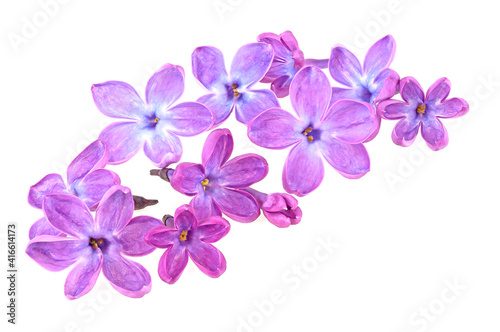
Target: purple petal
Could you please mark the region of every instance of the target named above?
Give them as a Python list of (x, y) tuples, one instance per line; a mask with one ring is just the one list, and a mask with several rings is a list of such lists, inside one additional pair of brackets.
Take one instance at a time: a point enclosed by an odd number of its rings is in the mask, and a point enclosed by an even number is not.
[(301, 220), (302, 216), (302, 212), (298, 205), (298, 201), (292, 195), (277, 193), (267, 195), (266, 199), (263, 203), (261, 207), (264, 215), (271, 223), (278, 227), (283, 228), (289, 227), (291, 225), (298, 224)]
[(271, 46), (265, 43), (251, 43), (243, 46), (238, 50), (232, 61), (230, 72), (231, 82), (238, 85), (239, 88), (244, 88), (249, 87), (261, 80), (269, 69), (272, 61), (274, 52)]
[(271, 84), (271, 90), (275, 93), (276, 97), (281, 98), (283, 98), (289, 95), (289, 91), (290, 87), (293, 77), (291, 76), (281, 76), (274, 80)]
[(169, 107), (171, 105), (182, 95), (184, 88), (184, 72), (182, 67), (170, 64), (166, 64), (155, 73), (149, 80), (146, 87), (146, 101), (151, 112), (157, 112)]
[(221, 217), (217, 216), (213, 216), (204, 219), (200, 221), (197, 229), (191, 231), (193, 238), (195, 238), (206, 243), (213, 243), (218, 241), (222, 238), (228, 233), (230, 229), (230, 225), (228, 221)]
[(196, 216), (198, 220), (202, 220), (214, 216), (222, 216), (221, 210), (214, 201), (211, 194), (207, 193), (204, 191), (197, 195), (191, 200), (190, 205), (192, 206)]
[(451, 88), (451, 82), (447, 78), (443, 77), (434, 82), (432, 86), (427, 90), (426, 97), (427, 104), (437, 104), (443, 102), (448, 96), (450, 92)]
[(201, 182), (206, 179), (205, 170), (201, 164), (189, 163), (179, 163), (176, 167), (174, 172), (170, 179), (170, 183), (173, 188), (178, 191), (184, 194), (189, 196), (193, 196), (203, 191), (203, 186)]
[(132, 194), (129, 188), (118, 185), (109, 189), (102, 198), (102, 199), (96, 211), (96, 218), (95, 216), (96, 227), (99, 233), (110, 234), (116, 234), (128, 224), (132, 218), (134, 210), (134, 206)]
[(302, 121), (313, 126), (317, 124), (327, 110), (331, 95), (331, 87), (328, 78), (319, 68), (309, 66), (301, 69), (296, 75), (291, 84), (290, 91), (290, 97), (292, 106)]
[(195, 77), (207, 90), (214, 91), (224, 92), (229, 84), (228, 81), (228, 75), (225, 66), (223, 55), (221, 51), (214, 47), (206, 46), (199, 47), (194, 50), (191, 57), (192, 61), (192, 69)]
[(29, 241), (26, 251), (27, 255), (29, 256), (44, 268), (50, 271), (60, 271), (72, 265), (90, 250), (92, 250), (87, 239), (78, 239), (70, 237), (65, 237), (50, 235), (40, 235)]
[(118, 175), (110, 170), (103, 169), (99, 169), (92, 172), (85, 176), (83, 180), (79, 182), (77, 186), (73, 188), (74, 192), (79, 198), (83, 200), (86, 205), (91, 209), (95, 209), (108, 189), (109, 189), (115, 185), (119, 185), (121, 181)]
[(192, 260), (199, 269), (208, 276), (213, 278), (217, 278), (225, 272), (226, 268), (226, 261), (222, 253), (216, 248), (212, 245), (207, 243), (196, 241), (198, 242), (193, 242), (188, 245), (188, 253)]
[(389, 66), (393, 60), (396, 50), (396, 44), (394, 39), (391, 35), (387, 35), (381, 39), (371, 46), (366, 55), (364, 62), (363, 69), (365, 76), (371, 82), (381, 71)]
[(284, 188), (287, 192), (301, 197), (306, 195), (316, 189), (322, 182), (324, 175), (324, 170), (323, 163), (319, 154), (318, 145), (309, 143), (306, 139), (301, 142), (292, 149), (287, 157), (283, 171), (282, 178)]
[(37, 183), (30, 187), (28, 198), (28, 203), (32, 206), (41, 210), (42, 206), (44, 195), (55, 194), (63, 194), (67, 193), (66, 186), (62, 177), (58, 174), (48, 174)]
[(29, 239), (31, 240), (37, 236), (44, 235), (48, 235), (57, 236), (61, 234), (62, 234), (61, 231), (55, 228), (49, 223), (45, 217), (43, 217), (38, 220), (30, 227), (29, 234)]
[(187, 230), (196, 229), (198, 225), (198, 221), (195, 215), (193, 208), (189, 205), (183, 205), (176, 209), (174, 216), (174, 223), (175, 227), (179, 230)]
[(233, 140), (231, 132), (227, 129), (218, 129), (212, 131), (208, 136), (204, 144), (202, 152), (202, 163), (205, 168), (205, 172), (207, 175), (217, 173), (222, 166), (229, 158), (232, 152), (233, 148)]
[(200, 134), (210, 128), (214, 122), (214, 114), (203, 104), (196, 102), (184, 102), (173, 107), (164, 112), (161, 116), (161, 121), (166, 124), (162, 127), (166, 130), (180, 136), (192, 136)]
[(377, 106), (377, 114), (381, 117), (388, 120), (394, 120), (401, 119), (407, 116), (411, 113), (416, 113), (415, 107), (404, 102), (396, 100), (386, 100), (381, 102)]
[(238, 189), (245, 188), (263, 179), (268, 174), (268, 165), (266, 159), (256, 154), (246, 154), (234, 158), (224, 164), (216, 178), (213, 180), (220, 186)]
[(108, 163), (114, 165), (124, 163), (133, 157), (144, 144), (146, 132), (149, 125), (145, 123), (127, 122), (117, 122), (109, 125), (103, 129), (98, 138), (102, 140), (107, 144), (109, 151), (109, 158)]
[(174, 284), (179, 278), (186, 266), (188, 261), (188, 253), (185, 245), (175, 245), (166, 249), (166, 250), (161, 257), (159, 262), (158, 273), (161, 279), (165, 282), (169, 284)]
[(235, 101), (235, 107), (236, 119), (241, 122), (246, 124), (264, 111), (271, 108), (279, 107), (279, 103), (275, 95), (272, 91), (268, 90), (247, 90), (239, 95), (239, 96)]
[(418, 103), (424, 103), (425, 98), (423, 90), (418, 82), (412, 77), (406, 77), (400, 80), (400, 91), (402, 99), (407, 102), (416, 107)]
[(248, 137), (254, 144), (271, 149), (283, 149), (296, 143), (303, 138), (302, 132), (308, 124), (304, 124), (298, 120), (288, 112), (278, 108), (273, 108), (262, 113), (254, 119), (248, 124)]
[(342, 100), (335, 103), (328, 111), (321, 123), (320, 129), (338, 139), (346, 143), (355, 144), (363, 142), (375, 129), (375, 110), (372, 105), (362, 102), (347, 100)]
[(134, 218), (120, 231), (116, 235), (116, 239), (122, 246), (121, 252), (126, 255), (131, 256), (144, 256), (154, 251), (155, 247), (148, 244), (145, 240), (146, 234), (152, 229), (157, 226), (163, 226), (162, 222), (155, 218), (147, 216), (139, 216)]
[(330, 73), (334, 80), (346, 86), (353, 87), (359, 85), (362, 80), (362, 71), (361, 66), (357, 58), (347, 49), (341, 46), (336, 47), (332, 48), (329, 65), (329, 69)]
[(108, 160), (109, 155), (108, 150), (105, 143), (101, 140), (96, 140), (84, 149), (70, 164), (67, 169), (67, 177), (68, 185), (72, 187), (80, 180), (88, 174), (93, 170), (99, 169), (105, 167)]
[(367, 89), (363, 88), (344, 88), (332, 87), (332, 97), (330, 101), (329, 108), (338, 101), (343, 100), (352, 100), (366, 102), (370, 102), (371, 94)]
[(429, 147), (434, 151), (442, 149), (448, 145), (449, 138), (446, 129), (443, 125), (440, 120), (432, 116), (424, 116), (422, 122), (422, 136), (426, 142)]
[(93, 250), (89, 247), (88, 252), (69, 273), (66, 279), (64, 290), (65, 294), (68, 299), (76, 299), (88, 293), (93, 288), (100, 273), (102, 265), (103, 257), (101, 252), (92, 252)]
[[(268, 43), (273, 48), (274, 54), (274, 61), (281, 62), (291, 60), (291, 51), (282, 43), (280, 38), (277, 34), (271, 33), (263, 33), (257, 37), (258, 42)], [(269, 72), (265, 75), (268, 76)]]
[(102, 266), (103, 274), (110, 282), (113, 287), (123, 295), (134, 298), (140, 298), (151, 291), (151, 278), (148, 272), (139, 264), (123, 257), (117, 253), (110, 253), (105, 255)]
[(91, 89), (95, 104), (100, 111), (107, 116), (115, 118), (131, 119), (140, 120), (144, 120), (152, 116), (152, 114), (139, 96), (134, 88), (125, 82), (115, 81), (110, 81), (99, 84), (94, 84)]
[(370, 170), (370, 162), (368, 154), (363, 144), (349, 144), (333, 138), (326, 138), (320, 142), (320, 148), (323, 156), (330, 165), (343, 176), (350, 179), (356, 179), (361, 177)]
[(207, 187), (207, 191), (210, 188), (210, 192), (215, 202), (222, 211), (222, 212), (235, 221), (244, 222), (250, 222), (255, 220), (260, 215), (260, 209), (254, 197), (248, 193), (242, 191), (218, 187), (212, 188), (213, 187)]
[(468, 113), (469, 107), (468, 103), (464, 100), (460, 98), (452, 98), (441, 103), (430, 107), (429, 113), (437, 117), (442, 118), (454, 118), (462, 116)]
[(93, 229), (94, 220), (87, 206), (78, 198), (72, 195), (64, 194), (53, 194), (45, 196), (42, 208), (47, 219), (51, 224), (53, 226), (62, 232), (78, 238), (86, 239), (92, 231)]
[(156, 248), (167, 248), (172, 245), (178, 245), (180, 241), (179, 236), (180, 230), (161, 225), (153, 228), (148, 231), (145, 236), (145, 241), (150, 245)]
[(156, 167), (161, 168), (169, 166), (170, 164), (178, 162), (182, 155), (182, 146), (178, 137), (174, 134), (164, 131), (156, 130), (151, 136), (147, 138), (143, 148), (146, 155), (153, 163)]
[(374, 90), (370, 99), (370, 103), (375, 104), (379, 102), (393, 97), (397, 92), (398, 85), (400, 80), (398, 73), (391, 69), (383, 69), (380, 73), (375, 79), (370, 88)]
[(215, 116), (215, 120), (213, 126), (217, 126), (228, 118), (233, 108), (234, 104), (234, 100), (233, 96), (229, 96), (225, 93), (220, 94), (208, 94), (201, 97), (196, 101), (201, 103), (211, 110)]
[(394, 128), (392, 134), (392, 139), (395, 144), (405, 147), (410, 146), (415, 140), (419, 130), (421, 123), (422, 116), (416, 112), (409, 112), (407, 116), (403, 119), (398, 122)]

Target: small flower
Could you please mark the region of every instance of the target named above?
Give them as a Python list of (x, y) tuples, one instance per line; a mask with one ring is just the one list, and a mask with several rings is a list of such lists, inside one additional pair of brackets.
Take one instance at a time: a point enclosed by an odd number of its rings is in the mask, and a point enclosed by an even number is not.
[(173, 284), (178, 280), (186, 266), (189, 257), (203, 273), (213, 278), (217, 278), (225, 272), (226, 268), (226, 261), (224, 255), (216, 248), (211, 243), (217, 242), (229, 232), (230, 228), (230, 224), (224, 219), (218, 216), (209, 217), (198, 222), (192, 207), (188, 205), (183, 205), (176, 210), (174, 217), (174, 223), (173, 227), (165, 226), (158, 226), (152, 229), (147, 233), (145, 238), (147, 243), (157, 248), (167, 249), (160, 258), (158, 271), (160, 278), (167, 283)]
[(264, 158), (255, 154), (245, 154), (234, 158), (228, 161), (233, 149), (233, 139), (230, 131), (226, 129), (217, 129), (210, 133), (203, 147), (202, 158), (202, 164), (188, 163), (179, 163), (174, 172), (168, 173), (171, 185), (176, 190), (188, 196), (194, 196), (190, 203), (199, 219), (204, 219), (210, 216), (221, 216), (221, 211), (232, 219), (241, 222), (250, 222), (255, 220), (260, 214), (259, 206), (253, 196), (238, 189), (246, 188), (263, 179), (268, 174), (268, 164)]
[[(396, 45), (395, 41), (391, 35), (387, 35), (371, 46), (367, 53), (364, 61), (363, 68), (357, 58), (348, 50), (340, 45), (332, 49), (329, 65), (329, 71), (334, 80), (348, 87), (344, 88), (332, 87), (332, 98), (330, 104), (342, 99), (361, 101), (374, 105), (383, 100), (391, 98), (396, 94), (399, 81), (399, 75), (393, 70), (388, 68), (394, 57), (396, 49)], [(378, 134), (380, 127), (380, 117), (376, 116), (377, 124), (377, 128), (364, 142), (372, 140)]]
[(302, 211), (298, 205), (298, 201), (291, 195), (283, 193), (278, 193), (266, 194), (251, 188), (241, 189), (251, 194), (257, 201), (265, 217), (273, 224), (278, 227), (283, 228), (298, 224), (301, 220), (302, 216)]
[(151, 253), (155, 248), (145, 242), (144, 237), (151, 228), (161, 225), (161, 221), (151, 217), (143, 216), (132, 218), (134, 207), (132, 195), (128, 188), (120, 186), (114, 186), (107, 191), (97, 209), (95, 219), (86, 205), (77, 197), (66, 194), (53, 194), (45, 196), (43, 203), (43, 210), (49, 223), (61, 232), (67, 234), (67, 237), (48, 235), (37, 236), (28, 243), (26, 253), (40, 265), (50, 271), (59, 271), (74, 265), (66, 280), (64, 291), (67, 298), (72, 299), (78, 298), (89, 292), (93, 287), (102, 269), (104, 275), (115, 289), (122, 294), (131, 297), (141, 297), (151, 291), (151, 278), (147, 270), (139, 264), (123, 257), (122, 253), (129, 256), (141, 256)]
[(267, 83), (271, 83), (271, 89), (279, 99), (289, 95), (289, 89), (291, 82), (295, 75), (303, 66), (310, 65), (314, 65), (320, 68), (327, 68), (329, 59), (320, 60), (310, 59), (304, 59), (304, 54), (300, 49), (297, 41), (291, 31), (286, 31), (279, 35), (272, 33), (264, 33), (258, 36), (257, 40), (271, 45), (274, 51), (274, 57), (270, 68), (264, 77), (260, 82)]
[(182, 153), (182, 146), (178, 136), (193, 136), (205, 131), (212, 126), (214, 119), (213, 113), (205, 106), (196, 102), (185, 102), (171, 106), (182, 95), (184, 88), (184, 72), (182, 67), (166, 64), (149, 79), (146, 88), (146, 103), (143, 102), (133, 87), (124, 82), (116, 81), (110, 81), (92, 86), (92, 93), (97, 108), (104, 114), (110, 117), (125, 119), (131, 121), (116, 122), (104, 128), (100, 134), (99, 138), (106, 142), (110, 150), (109, 164), (121, 164), (132, 158), (142, 146), (147, 157), (158, 167), (165, 167), (180, 160)]
[(291, 83), (290, 92), (291, 103), (299, 119), (284, 110), (276, 108), (267, 110), (250, 122), (248, 126), (248, 136), (252, 142), (260, 146), (271, 149), (283, 149), (293, 145), (284, 166), (282, 179), (285, 190), (299, 196), (303, 196), (315, 190), (321, 183), (324, 175), (324, 170), (321, 156), (342, 175), (352, 179), (359, 178), (369, 171), (370, 164), (368, 154), (362, 143), (372, 133), (376, 125), (374, 109), (371, 105), (363, 102), (346, 100), (339, 101), (328, 107), (332, 90), (327, 77), (318, 67), (308, 66), (300, 70)]
[(430, 148), (435, 151), (442, 149), (448, 145), (448, 133), (439, 118), (455, 118), (465, 115), (469, 109), (469, 105), (464, 99), (458, 98), (446, 99), (450, 93), (451, 87), (450, 81), (446, 78), (440, 78), (429, 88), (426, 95), (418, 82), (412, 77), (406, 77), (401, 80), (400, 85), (401, 97), (405, 102), (391, 99), (381, 102), (377, 107), (377, 112), (382, 118), (390, 120), (400, 120), (393, 129), (392, 135), (392, 139), (395, 144), (406, 147), (411, 145), (415, 140), (420, 128), (421, 128), (422, 137)]
[[(69, 165), (67, 169), (67, 186), (60, 174), (49, 174), (43, 178), (36, 184), (30, 187), (28, 198), (28, 203), (35, 208), (41, 209), (44, 197), (50, 194), (71, 194), (78, 197), (92, 210), (94, 210), (107, 190), (113, 186), (120, 184), (120, 179), (117, 174), (109, 170), (102, 169), (106, 166), (109, 153), (106, 144), (100, 140), (96, 140), (83, 150)], [(52, 227), (44, 216), (32, 225), (29, 232), (29, 236), (30, 240), (39, 235), (59, 235), (60, 231)]]
[(252, 43), (243, 46), (238, 50), (232, 62), (229, 76), (226, 70), (223, 56), (220, 50), (211, 46), (197, 47), (192, 54), (192, 68), (195, 78), (208, 90), (212, 92), (197, 99), (215, 113), (215, 127), (227, 119), (233, 109), (235, 109), (236, 119), (245, 124), (266, 109), (279, 106), (278, 100), (271, 90), (255, 90), (250, 88), (256, 83), (263, 78), (270, 66), (273, 58), (273, 52), (272, 47), (264, 43)]

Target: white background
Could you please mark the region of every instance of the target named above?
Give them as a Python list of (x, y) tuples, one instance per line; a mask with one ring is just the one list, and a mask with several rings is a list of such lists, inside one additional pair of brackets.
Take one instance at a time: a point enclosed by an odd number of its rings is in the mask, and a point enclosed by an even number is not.
[[(402, 332), (421, 331), (498, 331), (500, 327), (500, 230), (497, 205), (499, 200), (498, 144), (500, 68), (498, 9), (488, 0), (476, 0), (465, 6), (460, 2), (423, 0), (329, 1), (214, 0), (184, 1), (63, 1), (47, 20), (41, 4), (49, 0), (2, 1), (0, 8), (1, 36), (0, 93), (2, 103), (1, 136), (1, 228), (0, 267), (6, 272), (6, 223), (18, 222), (18, 326), (6, 324), (7, 283), (4, 276), (0, 284), (1, 326), (14, 331), (100, 331), (125, 329), (139, 331), (346, 331)], [(132, 84), (143, 96), (145, 83), (152, 73), (166, 62), (181, 65), (186, 70), (186, 90), (180, 101), (191, 101), (205, 93), (192, 76), (190, 56), (196, 46), (213, 45), (224, 51), (227, 65), (238, 48), (265, 32), (280, 32), (292, 30), (307, 58), (327, 58), (335, 43), (347, 44), (361, 60), (371, 44), (390, 32), (398, 43), (393, 67), (402, 77), (414, 76), (425, 89), (443, 75), (452, 81), (451, 97), (464, 97), (471, 105), (470, 113), (459, 120), (443, 120), (450, 137), (450, 145), (440, 152), (430, 152), (420, 136), (412, 147), (404, 148), (394, 145), (389, 137), (395, 122), (384, 121), (379, 135), (366, 146), (371, 158), (371, 171), (359, 180), (346, 180), (328, 166), (321, 188), (299, 201), (305, 216), (299, 225), (280, 230), (262, 218), (251, 224), (232, 223), (232, 231), (216, 245), (227, 258), (227, 272), (217, 280), (207, 277), (190, 262), (176, 285), (163, 284), (156, 273), (161, 250), (137, 260), (152, 273), (153, 291), (141, 299), (129, 299), (118, 294), (101, 275), (94, 289), (82, 299), (70, 301), (63, 296), (63, 284), (69, 270), (55, 273), (44, 270), (24, 254), (30, 226), (42, 213), (26, 204), (28, 189), (48, 173), (65, 172), (65, 167), (110, 121), (95, 108), (90, 91), (91, 84), (118, 79)], [(169, 187), (168, 183), (149, 176), (150, 162), (141, 152), (128, 163), (111, 167), (136, 194), (159, 199), (161, 204), (138, 213), (160, 217), (190, 200)], [(246, 137), (246, 128), (232, 117), (222, 127), (230, 128), (235, 138), (235, 155), (256, 151), (266, 157), (270, 165), (269, 176), (255, 187), (266, 192), (282, 191), (281, 171), (288, 150), (274, 152), (253, 146)], [(199, 162), (206, 133), (194, 138), (182, 139), (185, 152), (182, 161)], [(319, 242), (336, 242), (339, 246), (329, 254)], [(35, 31), (22, 31), (27, 22), (39, 24)], [(26, 38), (16, 47), (8, 38)], [(280, 100), (282, 107), (291, 110), (289, 102)]]

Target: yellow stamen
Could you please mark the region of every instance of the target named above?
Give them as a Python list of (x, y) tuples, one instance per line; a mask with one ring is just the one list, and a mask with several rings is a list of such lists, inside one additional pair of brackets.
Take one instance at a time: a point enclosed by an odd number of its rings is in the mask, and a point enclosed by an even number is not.
[(209, 180), (208, 179), (204, 179), (201, 183), (203, 187), (204, 191), (205, 190), (207, 185), (209, 184)]
[(307, 138), (308, 142), (312, 142), (313, 141), (313, 137), (311, 136), (307, 136)]
[(305, 136), (309, 135), (308, 134), (312, 132), (312, 128), (311, 127), (307, 127), (309, 128), (306, 128), (302, 134)]
[(103, 242), (103, 240), (102, 239), (98, 239), (97, 241), (97, 245), (101, 245)]
[(233, 85), (232, 83), (233, 94), (234, 92), (234, 97), (238, 97), (239, 96), (239, 92), (237, 90), (238, 86), (235, 82)]
[(182, 231), (179, 237), (180, 241), (186, 241), (187, 239), (187, 235), (189, 233), (185, 230), (183, 231)]
[(425, 104), (419, 104), (417, 108), (417, 113), (422, 114), (424, 114), (426, 109), (426, 108)]
[(157, 119), (156, 117), (153, 121), (154, 123), (158, 123), (159, 121), (158, 117)]

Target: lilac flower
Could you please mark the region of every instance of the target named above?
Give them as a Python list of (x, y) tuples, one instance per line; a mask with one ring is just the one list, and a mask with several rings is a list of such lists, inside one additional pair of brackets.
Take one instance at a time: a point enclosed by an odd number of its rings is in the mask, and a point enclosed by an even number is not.
[(218, 241), (226, 235), (230, 229), (230, 225), (226, 220), (219, 216), (214, 216), (198, 221), (193, 209), (190, 205), (183, 205), (176, 210), (174, 217), (174, 223), (173, 227), (163, 226), (158, 226), (150, 230), (146, 235), (145, 240), (151, 245), (157, 248), (166, 249), (160, 259), (158, 270), (160, 278), (167, 283), (173, 284), (178, 280), (186, 266), (189, 257), (203, 273), (213, 278), (217, 278), (225, 272), (226, 268), (226, 262), (225, 258), (221, 252), (211, 244)]
[(269, 70), (261, 81), (264, 83), (271, 83), (271, 89), (279, 99), (289, 95), (289, 89), (291, 82), (295, 75), (303, 66), (314, 65), (320, 68), (328, 68), (328, 59), (321, 60), (309, 59), (304, 59), (304, 54), (300, 49), (297, 41), (291, 31), (286, 31), (279, 35), (272, 33), (264, 33), (258, 36), (257, 40), (271, 45), (274, 51), (274, 56), (273, 61)]
[[(31, 187), (28, 196), (28, 203), (35, 208), (41, 209), (44, 197), (50, 194), (71, 194), (80, 198), (91, 210), (95, 210), (99, 202), (107, 190), (113, 186), (120, 184), (120, 179), (117, 174), (109, 170), (102, 169), (107, 164), (109, 152), (106, 144), (100, 140), (96, 140), (83, 150), (69, 165), (67, 169), (67, 186), (60, 174), (49, 174), (43, 178), (37, 183)], [(60, 230), (53, 228), (44, 216), (32, 225), (29, 232), (29, 236), (30, 240), (39, 235), (56, 235), (60, 234)]]
[(302, 217), (302, 211), (298, 205), (298, 201), (291, 195), (279, 193), (266, 194), (251, 188), (242, 189), (250, 194), (255, 198), (265, 217), (274, 225), (281, 228), (285, 228), (299, 223)]
[(133, 157), (142, 146), (147, 157), (158, 167), (164, 167), (180, 160), (182, 153), (182, 146), (178, 136), (194, 136), (208, 129), (212, 126), (214, 119), (213, 113), (205, 106), (196, 102), (185, 102), (171, 106), (182, 94), (184, 89), (184, 72), (182, 67), (166, 64), (149, 79), (146, 88), (146, 103), (143, 102), (133, 87), (124, 82), (116, 81), (110, 81), (92, 86), (92, 92), (95, 103), (99, 110), (104, 114), (111, 117), (124, 119), (132, 121), (115, 122), (103, 129), (99, 137), (108, 144), (110, 151), (109, 164), (121, 164)]
[(115, 289), (122, 294), (134, 298), (141, 297), (149, 292), (151, 288), (151, 278), (147, 270), (139, 264), (123, 257), (122, 253), (129, 256), (141, 256), (151, 253), (155, 248), (147, 244), (144, 239), (147, 232), (152, 228), (161, 224), (160, 220), (146, 216), (132, 217), (134, 209), (133, 199), (129, 189), (121, 186), (114, 186), (107, 191), (97, 209), (94, 220), (87, 206), (77, 197), (66, 194), (53, 194), (45, 196), (43, 203), (43, 210), (46, 217), (53, 227), (68, 235), (67, 237), (48, 235), (37, 236), (29, 242), (26, 253), (39, 264), (46, 269), (52, 271), (59, 271), (74, 265), (66, 280), (64, 291), (67, 298), (72, 299), (78, 298), (89, 292), (93, 287), (102, 268), (104, 275)]
[(264, 43), (252, 43), (243, 46), (238, 50), (232, 62), (229, 75), (227, 74), (223, 56), (220, 50), (211, 46), (197, 47), (192, 54), (192, 67), (195, 78), (211, 93), (200, 97), (197, 101), (203, 103), (215, 113), (215, 127), (227, 119), (233, 109), (235, 109), (236, 119), (245, 124), (266, 109), (280, 106), (276, 97), (270, 90), (255, 90), (250, 88), (256, 83), (263, 78), (270, 66), (273, 58), (273, 49)]
[(341, 100), (328, 107), (332, 90), (327, 77), (318, 67), (308, 66), (300, 70), (291, 83), (290, 94), (292, 105), (300, 119), (296, 118), (288, 112), (278, 108), (268, 109), (248, 124), (248, 136), (252, 142), (263, 147), (273, 149), (282, 149), (293, 145), (285, 163), (282, 178), (284, 187), (287, 192), (303, 196), (315, 190), (321, 184), (324, 174), (324, 170), (321, 156), (343, 176), (354, 179), (362, 176), (369, 171), (370, 161), (366, 150), (362, 143), (375, 129), (375, 119), (374, 108), (369, 104), (357, 101)]
[(250, 222), (255, 220), (260, 214), (259, 206), (253, 196), (238, 189), (246, 188), (263, 179), (268, 174), (268, 164), (264, 158), (255, 154), (247, 154), (236, 157), (228, 161), (233, 149), (233, 139), (230, 131), (226, 129), (217, 129), (210, 133), (203, 147), (202, 158), (202, 164), (188, 163), (179, 163), (170, 178), (170, 183), (174, 189), (188, 196), (194, 196), (190, 203), (196, 212), (197, 218), (202, 219), (212, 216), (221, 216), (222, 212), (232, 219), (241, 222)]
[(448, 133), (439, 118), (455, 118), (465, 115), (469, 109), (469, 105), (464, 99), (458, 98), (446, 99), (451, 89), (450, 81), (446, 78), (440, 78), (429, 88), (425, 96), (423, 90), (418, 82), (412, 77), (406, 77), (401, 80), (400, 85), (401, 97), (405, 102), (391, 99), (381, 102), (377, 107), (377, 112), (382, 118), (390, 120), (400, 120), (396, 125), (392, 133), (392, 139), (395, 144), (406, 147), (411, 145), (415, 140), (420, 127), (422, 130), (422, 137), (430, 148), (435, 151), (442, 149), (448, 145)]
[[(331, 104), (344, 99), (361, 101), (374, 105), (383, 100), (393, 97), (397, 92), (397, 88), (399, 80), (399, 75), (393, 70), (388, 68), (394, 57), (396, 49), (396, 42), (390, 34), (375, 43), (368, 51), (364, 61), (363, 68), (356, 57), (348, 50), (341, 46), (337, 46), (332, 49), (329, 65), (329, 71), (334, 80), (348, 87), (344, 88), (332, 87), (332, 95)], [(364, 142), (372, 140), (379, 132), (381, 119), (376, 115), (377, 123), (376, 130)]]

